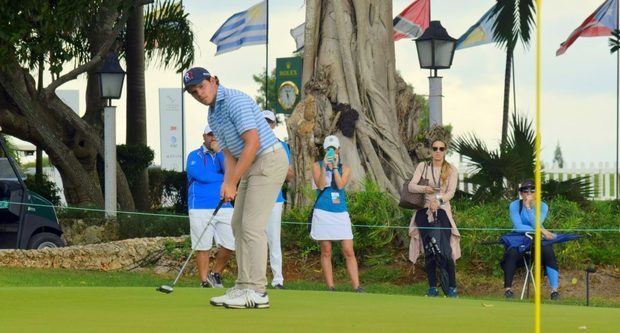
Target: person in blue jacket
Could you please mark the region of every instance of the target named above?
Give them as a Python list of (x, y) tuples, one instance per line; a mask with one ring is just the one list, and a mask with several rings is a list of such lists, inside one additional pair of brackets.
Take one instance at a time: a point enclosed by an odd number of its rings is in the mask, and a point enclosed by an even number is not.
[[(230, 203), (225, 203), (221, 208), (211, 224), (207, 224), (220, 200), (220, 191), (224, 178), (224, 156), (210, 127), (206, 125), (203, 135), (203, 145), (189, 154), (187, 159), (188, 203), (192, 247), (196, 249), (197, 265), (202, 287), (223, 288), (221, 274), (235, 250), (235, 241), (231, 226), (233, 209)], [(219, 247), (212, 272), (209, 272), (209, 253), (214, 241)], [(204, 234), (200, 237), (206, 227)]]
[[(535, 231), (535, 207), (536, 203), (535, 192), (535, 186), (533, 180), (529, 179), (523, 181), (519, 189), (520, 198), (512, 202), (509, 207), (510, 215), (513, 225), (513, 231), (526, 233)], [(559, 280), (559, 276), (558, 267), (552, 245), (541, 246), (541, 254), (542, 264), (545, 268), (551, 289), (550, 299), (554, 300), (559, 300), (559, 294), (558, 290)], [(504, 294), (506, 298), (512, 298), (514, 294), (511, 289), (514, 276), (517, 267), (519, 263), (523, 262), (523, 253), (519, 253), (518, 248), (511, 248), (505, 252), (503, 261), (504, 277)], [(548, 212), (548, 205), (542, 201), (541, 206), (541, 231), (543, 239), (553, 239), (557, 236), (542, 226)]]

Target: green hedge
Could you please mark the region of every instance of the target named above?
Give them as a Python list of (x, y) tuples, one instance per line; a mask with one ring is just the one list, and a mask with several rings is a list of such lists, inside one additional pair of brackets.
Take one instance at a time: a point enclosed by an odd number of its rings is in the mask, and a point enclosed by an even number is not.
[[(585, 237), (579, 240), (556, 245), (555, 249), (560, 267), (573, 268), (582, 268), (589, 264), (618, 266), (620, 258), (620, 215), (620, 203), (610, 201), (595, 201), (583, 209), (577, 203), (558, 198), (548, 202), (550, 211), (544, 226), (550, 229), (614, 229), (615, 232), (599, 232), (595, 231), (577, 232)], [(365, 192), (347, 193), (347, 200), (353, 224), (376, 227), (355, 227), (354, 232), (356, 253), (362, 265), (388, 264), (398, 258), (407, 258), (409, 238), (406, 228), (410, 222), (412, 211), (399, 208), (393, 200), (371, 183), (367, 181)], [(498, 239), (512, 227), (508, 213), (508, 201), (478, 204), (462, 199), (452, 203), (455, 220), (461, 231), (461, 241), (462, 257), (458, 262), (459, 269), (483, 270), (501, 276), (499, 264), (504, 250), (500, 244), (484, 244)], [(282, 233), (283, 247), (290, 250), (301, 249), (301, 255), (319, 251), (318, 243), (309, 238), (307, 225), (290, 224), (284, 223)], [(306, 222), (310, 208), (289, 209), (282, 218), (286, 222)], [(334, 251), (337, 261), (342, 260), (338, 251)], [(385, 228), (386, 224), (397, 228)], [(571, 231), (558, 231), (565, 234)]]

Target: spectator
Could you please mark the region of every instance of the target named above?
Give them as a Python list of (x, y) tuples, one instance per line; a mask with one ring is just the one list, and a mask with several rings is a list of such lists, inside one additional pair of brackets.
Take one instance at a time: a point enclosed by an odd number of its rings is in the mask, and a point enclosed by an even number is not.
[[(268, 221), (267, 228), (267, 236), (269, 251), (269, 261), (273, 276), (271, 284), (275, 289), (284, 289), (284, 279), (282, 271), (282, 255), (280, 239), (281, 241), (281, 219), (283, 208), (283, 204), (285, 200), (281, 191), (280, 191), (276, 200), (276, 202)], [(291, 162), (291, 156), (289, 146), (283, 141), (278, 139), (287, 154), (289, 165), (287, 175), (285, 181), (292, 181), (294, 174)], [(272, 111), (264, 110), (263, 113), (265, 119), (273, 131), (276, 125), (276, 116)]]
[[(535, 210), (536, 204), (535, 185), (532, 179), (524, 180), (519, 189), (519, 194), (520, 198), (512, 202), (509, 207), (510, 217), (513, 224), (513, 231), (518, 232), (535, 232)], [(551, 300), (559, 300), (560, 295), (558, 291), (559, 279), (558, 267), (553, 248), (551, 244), (545, 246), (541, 246), (541, 261), (545, 268), (551, 288), (551, 292), (550, 296)], [(519, 263), (523, 262), (524, 253), (520, 253), (517, 248), (512, 247), (505, 252), (502, 264), (504, 272), (504, 296), (507, 298), (513, 298), (514, 294), (511, 289), (514, 276), (517, 267)], [(550, 232), (542, 226), (548, 212), (548, 205), (542, 201), (541, 206), (541, 231), (543, 239), (552, 240), (557, 236)]]
[(350, 168), (340, 160), (340, 143), (336, 136), (330, 135), (325, 138), (323, 147), (326, 152), (322, 161), (315, 162), (313, 166), (313, 186), (316, 190), (318, 198), (314, 208), (311, 229), (311, 238), (320, 242), (321, 254), (321, 265), (328, 290), (335, 291), (332, 269), (332, 241), (341, 241), (342, 250), (353, 289), (357, 292), (363, 292), (359, 282), (357, 261), (354, 253), (352, 227), (349, 214), (347, 208), (345, 192), (344, 188), (348, 182), (350, 174)]
[[(438, 296), (436, 272), (437, 268), (447, 271), (448, 285), (447, 297), (457, 297), (455, 262), (461, 255), (460, 244), (460, 236), (452, 215), (450, 201), (456, 190), (458, 179), (458, 170), (444, 159), (448, 148), (443, 140), (436, 140), (431, 144), (432, 154), (432, 161), (419, 163), (416, 168), (412, 179), (408, 186), (409, 191), (413, 193), (425, 193), (425, 203), (424, 208), (417, 211), (412, 218), (409, 229), (411, 240), (409, 254), (409, 258), (414, 264), (420, 253), (422, 248), (427, 249), (433, 237), (436, 239), (443, 258), (442, 262), (437, 263), (437, 257), (425, 249), (425, 269), (429, 285), (427, 296), (434, 297)], [(429, 181), (427, 186), (417, 185), (422, 177)], [(441, 264), (444, 267), (436, 267)]]

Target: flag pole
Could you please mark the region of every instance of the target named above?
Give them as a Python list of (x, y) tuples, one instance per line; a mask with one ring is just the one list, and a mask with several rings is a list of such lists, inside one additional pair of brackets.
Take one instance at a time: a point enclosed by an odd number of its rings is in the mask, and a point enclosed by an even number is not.
[[(619, 131), (620, 129), (619, 120), (620, 122), (620, 51), (616, 51), (616, 192), (616, 200), (618, 200), (618, 189), (620, 189), (620, 186), (618, 186), (618, 144), (620, 137)], [(618, 12), (620, 6), (618, 1), (616, 1), (616, 30), (620, 29), (620, 12)]]
[(541, 333), (541, 244), (541, 165), (540, 155), (541, 139), (541, 70), (541, 10), (542, 0), (536, 0), (536, 93), (536, 125), (535, 148), (535, 241), (534, 245), (535, 259), (534, 257), (535, 265), (535, 296), (534, 333)]
[(268, 84), (269, 80), (268, 75), (268, 65), (269, 43), (269, 1), (265, 0), (266, 2), (266, 27), (267, 25), (266, 34), (266, 43), (265, 64), (265, 94), (264, 109), (267, 110), (268, 108)]

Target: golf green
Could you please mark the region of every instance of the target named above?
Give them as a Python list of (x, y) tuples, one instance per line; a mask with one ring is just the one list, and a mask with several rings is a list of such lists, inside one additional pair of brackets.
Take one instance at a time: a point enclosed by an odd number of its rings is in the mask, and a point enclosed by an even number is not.
[[(270, 291), (271, 308), (258, 310), (237, 310), (212, 307), (208, 302), (209, 297), (221, 294), (222, 290), (191, 288), (176, 288), (172, 294), (158, 293), (155, 288), (65, 287), (13, 287), (0, 289), (0, 332), (181, 332), (374, 332), (511, 332), (520, 333), (533, 331), (533, 303), (463, 299), (429, 298), (408, 296), (330, 292), (279, 290)], [(542, 332), (620, 332), (620, 310), (613, 308), (592, 308), (577, 306), (542, 304)]]

